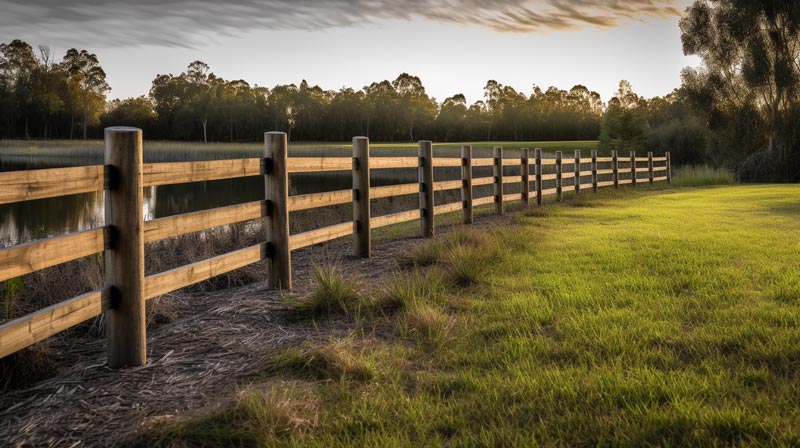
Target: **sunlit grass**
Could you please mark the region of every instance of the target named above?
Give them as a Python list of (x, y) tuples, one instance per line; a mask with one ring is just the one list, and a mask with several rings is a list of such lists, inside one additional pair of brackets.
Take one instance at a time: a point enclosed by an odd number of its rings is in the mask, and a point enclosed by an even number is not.
[(274, 420), (267, 419), (261, 432), (258, 419), (236, 420), (241, 405), (232, 405), (202, 418), (187, 418), (162, 429), (162, 443), (196, 445), (204, 428), (214, 428), (214, 435), (258, 434), (255, 445), (320, 446), (795, 446), (800, 445), (797, 378), (800, 359), (800, 251), (800, 186), (726, 186), (688, 189), (610, 189), (559, 205), (548, 204), (546, 211), (518, 215), (515, 226), (486, 229), (484, 237), (502, 249), (478, 276), (479, 282), (467, 287), (446, 282), (447, 258), (442, 256), (424, 270), (412, 268), (390, 279), (390, 290), (404, 305), (396, 315), (374, 317), (375, 332), (355, 335), (354, 347), (369, 343), (371, 380), (342, 379), (338, 371), (318, 377), (299, 375), (305, 387), (278, 400), (317, 403), (314, 425), (275, 431)]

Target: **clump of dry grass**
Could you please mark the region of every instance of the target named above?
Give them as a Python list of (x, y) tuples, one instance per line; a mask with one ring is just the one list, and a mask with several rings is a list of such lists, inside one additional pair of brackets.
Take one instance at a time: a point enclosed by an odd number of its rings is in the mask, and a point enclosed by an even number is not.
[(249, 389), (240, 393), (233, 404), (226, 406), (222, 412), (213, 412), (207, 416), (185, 417), (176, 421), (166, 421), (158, 427), (152, 440), (141, 440), (143, 445), (202, 447), (235, 446), (273, 446), (289, 435), (296, 437), (312, 430), (317, 426), (319, 415), (319, 402), (308, 393), (301, 391), (296, 387), (275, 387), (268, 390)]
[(363, 351), (359, 350), (354, 343), (353, 339), (346, 338), (344, 339), (332, 339), (321, 345), (308, 345), (298, 348), (291, 348), (276, 355), (268, 362), (267, 371), (272, 374), (289, 374), (316, 380), (339, 380), (343, 379), (359, 381), (367, 381), (375, 377), (374, 363), (366, 357)]
[(449, 339), (455, 324), (455, 319), (437, 308), (426, 304), (422, 304), (406, 311), (398, 323), (398, 327), (402, 336), (403, 336), (423, 344), (438, 348), (444, 345)]
[(286, 301), (291, 311), (296, 317), (309, 318), (335, 314), (359, 314), (371, 308), (371, 298), (364, 292), (365, 288), (357, 277), (347, 276), (332, 265), (314, 265), (314, 278), (315, 284), (311, 293), (304, 297), (286, 296)]

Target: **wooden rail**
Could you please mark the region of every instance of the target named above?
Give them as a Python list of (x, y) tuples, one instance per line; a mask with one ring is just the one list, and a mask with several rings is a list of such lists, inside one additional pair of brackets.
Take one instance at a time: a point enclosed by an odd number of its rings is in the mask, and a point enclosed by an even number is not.
[[(352, 235), (356, 256), (371, 256), (371, 229), (418, 220), (422, 237), (434, 237), (435, 216), (461, 211), (464, 224), (472, 223), (474, 207), (493, 205), (495, 213), (502, 214), (506, 203), (520, 200), (528, 207), (534, 191), (537, 205), (542, 206), (544, 196), (556, 195), (559, 200), (565, 192), (631, 184), (636, 186), (638, 179), (654, 182), (671, 181), (670, 155), (645, 157), (625, 156), (597, 157), (596, 150), (586, 159), (576, 150), (573, 158), (543, 157), (541, 149), (522, 149), (520, 157), (505, 157), (502, 148), (494, 148), (490, 157), (473, 157), (472, 146), (461, 147), (461, 157), (433, 158), (432, 142), (420, 141), (418, 157), (369, 157), (369, 141), (362, 136), (353, 139), (353, 157), (288, 157), (288, 145), (285, 133), (266, 132), (263, 157), (228, 160), (142, 164), (141, 130), (130, 128), (107, 128), (105, 165), (0, 173), (0, 204), (100, 191), (106, 191), (106, 226), (0, 249), (0, 282), (104, 251), (106, 281), (104, 287), (0, 325), (0, 357), (6, 356), (106, 312), (108, 325), (108, 366), (139, 365), (146, 363), (145, 301), (170, 292), (261, 261), (266, 261), (270, 287), (291, 288), (291, 251)], [(171, 184), (208, 181), (262, 176), (265, 192), (262, 200), (144, 221), (142, 214), (142, 188)], [(265, 220), (265, 242), (145, 277), (143, 255), (147, 243), (252, 220)], [(353, 203), (353, 220), (293, 235), (289, 233), (289, 213), (297, 211)], [(350, 171), (353, 177), (353, 189), (289, 196), (289, 174), (329, 172)], [(413, 194), (419, 195), (419, 208), (378, 217), (370, 216), (370, 201)], [(377, 187), (370, 187), (370, 170), (418, 169), (417, 182)], [(435, 191), (459, 190), (461, 200), (437, 205)], [(435, 171), (439, 169), (460, 168), (460, 179), (435, 180)], [(473, 199), (474, 187), (493, 185), (493, 195)], [(493, 167), (492, 176), (472, 178), (475, 167)], [(520, 184), (520, 193), (504, 193), (504, 185)], [(570, 186), (564, 189), (563, 179), (574, 179)], [(610, 176), (610, 180), (598, 181), (598, 176)]]

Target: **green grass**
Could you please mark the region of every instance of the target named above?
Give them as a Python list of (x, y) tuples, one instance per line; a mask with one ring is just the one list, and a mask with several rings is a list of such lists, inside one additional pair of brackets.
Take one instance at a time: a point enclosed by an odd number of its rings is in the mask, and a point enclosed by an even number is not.
[(463, 286), (444, 282), (448, 259), (442, 258), (426, 271), (412, 269), (390, 279), (384, 291), (410, 291), (398, 300), (407, 305), (395, 315), (374, 317), (372, 332), (354, 335), (346, 365), (368, 366), (369, 380), (347, 377), (341, 368), (311, 374), (298, 368), (270, 372), (264, 387), (201, 417), (186, 417), (161, 428), (155, 437), (163, 445), (328, 446), (795, 446), (800, 445), (800, 384), (797, 380), (800, 366), (800, 200), (800, 186), (763, 185), (661, 190), (611, 189), (517, 217), (515, 226), (486, 230), (486, 238), (502, 249), (479, 275), (479, 283)]

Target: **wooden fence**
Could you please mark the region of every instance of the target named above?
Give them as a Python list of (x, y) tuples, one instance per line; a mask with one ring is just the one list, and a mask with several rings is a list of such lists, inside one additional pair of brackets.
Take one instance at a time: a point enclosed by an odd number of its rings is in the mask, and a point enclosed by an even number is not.
[[(135, 128), (118, 127), (105, 129), (105, 165), (0, 173), (0, 204), (105, 190), (105, 227), (88, 230), (0, 249), (0, 282), (104, 251), (105, 286), (0, 326), (0, 358), (106, 312), (109, 367), (144, 365), (146, 361), (145, 304), (147, 300), (263, 260), (267, 260), (270, 287), (291, 288), (291, 251), (353, 234), (355, 254), (360, 257), (371, 256), (371, 229), (419, 219), (421, 236), (433, 238), (435, 215), (462, 210), (464, 224), (473, 223), (473, 207), (493, 204), (496, 213), (502, 214), (505, 202), (522, 200), (528, 206), (534, 192), (536, 205), (542, 206), (544, 196), (555, 194), (559, 201), (567, 188), (579, 195), (583, 190), (648, 182), (671, 181), (670, 155), (638, 157), (632, 151), (626, 159), (613, 152), (611, 157), (600, 157), (592, 150), (590, 159), (584, 159), (578, 150), (571, 159), (556, 151), (555, 158), (544, 158), (541, 149), (535, 149), (533, 160), (528, 149), (522, 149), (520, 158), (504, 158), (502, 148), (495, 148), (491, 158), (474, 158), (471, 146), (462, 146), (460, 158), (434, 158), (431, 141), (419, 141), (419, 157), (370, 157), (368, 138), (356, 137), (353, 141), (353, 157), (289, 157), (286, 133), (266, 132), (263, 157), (247, 159), (143, 164), (141, 132)], [(145, 277), (143, 244), (226, 225), (260, 219), (266, 220), (264, 243)], [(262, 175), (265, 189), (264, 200), (143, 221), (143, 187), (236, 178)], [(289, 212), (353, 202), (353, 221), (292, 235), (289, 231)], [(289, 174), (352, 170), (353, 189), (289, 196)], [(419, 193), (419, 208), (383, 216), (370, 217), (370, 200)], [(370, 187), (370, 171), (397, 168), (418, 168), (418, 182), (380, 187)], [(434, 167), (460, 168), (461, 180), (434, 181)], [(435, 205), (434, 191), (460, 190), (461, 201)], [(493, 195), (473, 199), (474, 187), (493, 185)], [(492, 167), (493, 176), (472, 178), (475, 167)], [(504, 194), (504, 185), (520, 183), (521, 193)], [(519, 175), (503, 176), (506, 166), (520, 167)], [(564, 188), (564, 179), (574, 179), (571, 186)], [(556, 186), (544, 189), (545, 182)]]

